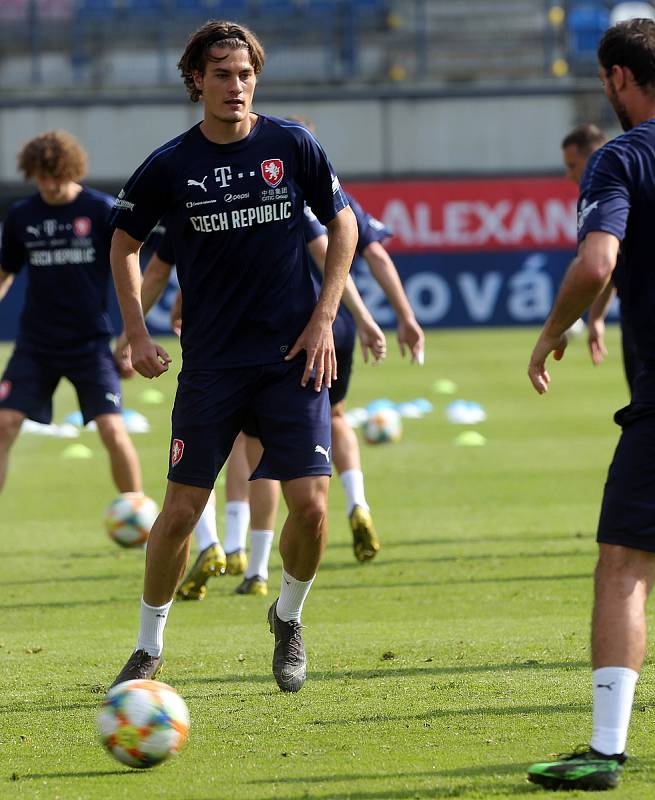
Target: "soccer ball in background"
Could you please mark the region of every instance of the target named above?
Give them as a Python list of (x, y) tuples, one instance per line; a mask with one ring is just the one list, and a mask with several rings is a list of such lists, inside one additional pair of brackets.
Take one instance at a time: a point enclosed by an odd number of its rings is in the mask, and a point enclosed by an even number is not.
[(108, 507), (105, 514), (105, 527), (110, 537), (118, 544), (124, 547), (137, 547), (143, 545), (147, 540), (151, 528), (158, 514), (158, 506), (152, 499), (142, 494), (134, 492), (127, 492), (119, 495)]
[(402, 432), (402, 423), (401, 416), (395, 408), (389, 407), (385, 407), (374, 411), (370, 414), (363, 426), (363, 434), (366, 441), (371, 444), (376, 444), (390, 442), (396, 442), (401, 438)]
[(167, 684), (151, 680), (130, 680), (112, 687), (107, 694), (97, 718), (98, 731), (103, 745), (117, 760), (131, 767), (138, 768), (152, 767), (177, 754), (187, 739), (190, 722), (188, 709), (183, 699)]

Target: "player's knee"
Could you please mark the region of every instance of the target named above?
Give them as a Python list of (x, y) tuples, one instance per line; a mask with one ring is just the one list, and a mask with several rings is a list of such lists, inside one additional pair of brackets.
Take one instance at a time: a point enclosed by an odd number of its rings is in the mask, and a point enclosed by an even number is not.
[(189, 499), (183, 498), (178, 498), (174, 504), (165, 505), (162, 510), (161, 517), (160, 529), (163, 535), (172, 541), (177, 541), (184, 540), (191, 532), (197, 523), (203, 509)]
[(325, 525), (327, 514), (327, 499), (320, 494), (309, 497), (295, 508), (294, 513), (297, 522), (307, 534), (311, 534), (320, 535)]
[(0, 413), (0, 447), (6, 448), (10, 447), (18, 434), (22, 421), (22, 416), (12, 413)]
[(119, 415), (108, 415), (96, 419), (99, 434), (105, 446), (110, 450), (119, 449), (129, 445), (130, 439), (122, 419)]
[(617, 545), (602, 544), (600, 548), (595, 577), (597, 584), (620, 583), (627, 579), (632, 582), (634, 580), (646, 580), (650, 582), (655, 574), (655, 554), (634, 548)]
[(331, 413), (333, 421), (337, 419), (343, 419), (345, 411), (345, 404), (343, 400), (331, 406)]

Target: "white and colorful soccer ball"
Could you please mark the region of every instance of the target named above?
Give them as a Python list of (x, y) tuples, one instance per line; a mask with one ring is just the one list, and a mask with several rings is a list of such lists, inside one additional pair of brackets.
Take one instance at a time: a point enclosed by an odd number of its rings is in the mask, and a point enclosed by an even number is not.
[(140, 493), (128, 492), (119, 495), (108, 507), (105, 514), (105, 527), (110, 537), (118, 544), (124, 547), (137, 547), (143, 545), (147, 540), (151, 528), (158, 514), (158, 507), (154, 500)]
[(184, 701), (173, 688), (164, 683), (152, 680), (131, 680), (116, 685), (109, 690), (97, 718), (98, 731), (103, 745), (120, 762), (135, 768), (146, 768), (154, 766), (177, 754), (186, 741), (190, 724), (189, 711)]
[(401, 438), (402, 432), (402, 423), (401, 416), (395, 408), (387, 407), (371, 412), (363, 427), (363, 434), (366, 441), (371, 444), (376, 444), (390, 442), (396, 442)]

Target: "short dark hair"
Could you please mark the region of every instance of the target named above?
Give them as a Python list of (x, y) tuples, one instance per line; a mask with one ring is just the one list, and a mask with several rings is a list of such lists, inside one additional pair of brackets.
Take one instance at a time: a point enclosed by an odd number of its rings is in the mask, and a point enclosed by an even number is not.
[(63, 181), (79, 181), (85, 176), (87, 168), (87, 154), (83, 147), (73, 135), (63, 130), (49, 130), (25, 142), (17, 156), (17, 166), (26, 179), (44, 176), (50, 177)]
[(637, 84), (641, 87), (650, 87), (655, 89), (655, 21), (648, 19), (633, 19), (615, 25), (607, 30), (601, 39), (598, 49), (598, 60), (605, 72), (609, 73), (614, 65), (630, 68)]
[(244, 49), (248, 50), (250, 61), (256, 75), (260, 74), (264, 66), (265, 56), (263, 47), (255, 35), (246, 27), (234, 22), (210, 20), (193, 33), (188, 40), (185, 50), (177, 66), (181, 73), (188, 93), (192, 102), (198, 102), (202, 93), (196, 88), (193, 76), (194, 72), (204, 73), (208, 61), (213, 60), (210, 54), (211, 48), (215, 46), (231, 49)]
[(607, 142), (607, 138), (603, 131), (597, 126), (593, 124), (581, 124), (570, 131), (563, 139), (560, 147), (564, 149), (570, 146), (576, 146), (583, 154), (587, 155)]

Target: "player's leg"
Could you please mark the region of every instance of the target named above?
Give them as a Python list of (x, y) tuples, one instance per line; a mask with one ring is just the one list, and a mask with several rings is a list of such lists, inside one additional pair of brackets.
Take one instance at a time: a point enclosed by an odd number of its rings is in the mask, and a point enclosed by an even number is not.
[(152, 529), (148, 540), (143, 595), (141, 609), (141, 625), (136, 648), (113, 684), (136, 678), (153, 678), (162, 664), (163, 631), (174, 594), (188, 560), (190, 535), (205, 507), (214, 484), (242, 425), (243, 407), (250, 393), (253, 375), (253, 370), (242, 369), (188, 376), (181, 370), (172, 417), (172, 430), (167, 490), (162, 509)]
[(52, 419), (52, 398), (60, 377), (57, 366), (45, 362), (30, 354), (15, 349), (0, 381), (0, 492), (2, 491), (7, 476), (10, 450), (18, 435), (23, 421), (26, 417), (42, 424), (49, 424)]
[(282, 489), (289, 513), (280, 533), (280, 550), (283, 565), (280, 594), (269, 610), (269, 625), (276, 638), (272, 669), (278, 685), (283, 691), (296, 692), (302, 688), (306, 678), (307, 660), (302, 636), (301, 615), (303, 606), (313, 582), (327, 542), (327, 502), (329, 482), (329, 476), (311, 476), (283, 482)]
[(354, 339), (344, 335), (345, 346), (336, 350), (337, 360), (338, 380), (334, 381), (329, 391), (332, 416), (332, 459), (345, 491), (347, 500), (347, 514), (353, 537), (353, 550), (356, 558), (362, 562), (373, 559), (381, 547), (365, 495), (364, 486), (364, 477), (361, 467), (359, 444), (356, 435), (344, 417), (345, 399), (348, 389), (352, 372), (354, 345)]
[(216, 518), (216, 495), (213, 489), (195, 527), (194, 532), (198, 550), (198, 556), (179, 586), (176, 595), (179, 600), (200, 600), (206, 596), (208, 579), (224, 573), (226, 566), (226, 556), (218, 537)]
[(75, 387), (84, 423), (94, 419), (97, 425), (99, 434), (109, 457), (113, 481), (120, 492), (142, 492), (141, 470), (137, 453), (126, 429), (121, 412), (121, 390), (119, 373), (108, 343), (102, 342), (95, 350), (84, 357), (67, 364), (64, 374)]
[(315, 575), (327, 539), (327, 497), (330, 475), (331, 427), (328, 392), (324, 386), (320, 393), (300, 386), (300, 381), (304, 367), (304, 359), (298, 359), (293, 362), (269, 367), (251, 405), (260, 432), (264, 454), (252, 478), (280, 479), (289, 513), (280, 536), (283, 571), (280, 596), (269, 609), (269, 626), (275, 637), (273, 672), (279, 687), (284, 691), (299, 692), (306, 678), (306, 659), (300, 621), (302, 607)]
[(125, 426), (124, 420), (119, 413), (108, 413), (98, 414), (95, 418), (99, 435), (104, 446), (108, 453), (113, 481), (120, 492), (142, 492), (142, 483), (140, 463), (136, 450)]
[(645, 651), (646, 641), (646, 602), (655, 580), (655, 418), (630, 405), (615, 417), (624, 428), (606, 482), (598, 529), (599, 555), (595, 577), (595, 595), (592, 625), (592, 669), (593, 729), (590, 748), (552, 762), (535, 764), (528, 771), (530, 780), (552, 789), (606, 789), (616, 787), (622, 764), (626, 761), (625, 749), (635, 688)]
[(9, 452), (20, 431), (22, 423), (26, 416), (23, 412), (11, 409), (0, 409), (0, 492), (2, 491), (7, 477), (9, 458)]
[[(250, 548), (248, 563), (244, 575), (244, 579), (235, 591), (240, 594), (266, 595), (268, 591), (268, 566), (279, 504), (280, 486), (278, 481), (263, 478), (250, 482), (250, 509), (251, 515)], [(249, 467), (253, 473), (263, 456), (263, 448), (259, 439), (253, 436), (245, 435), (245, 440)]]
[(246, 540), (250, 517), (249, 490), (249, 478), (251, 473), (246, 453), (245, 437), (241, 432), (236, 440), (227, 464), (225, 497), (225, 549), (227, 560), (226, 573), (233, 575), (243, 574), (247, 562), (246, 555)]
[(190, 547), (190, 535), (208, 500), (211, 489), (180, 484), (169, 480), (162, 509), (153, 526), (148, 537), (143, 595), (141, 601), (140, 626), (135, 649), (112, 685), (134, 679), (153, 679), (161, 669), (165, 626), (177, 584), (181, 579), (188, 560)]
[(633, 548), (601, 543), (595, 575), (595, 595), (592, 624), (593, 731), (591, 745), (595, 750), (606, 755), (622, 754), (625, 750), (635, 687), (645, 654), (647, 633), (646, 604), (655, 579), (655, 554)]

